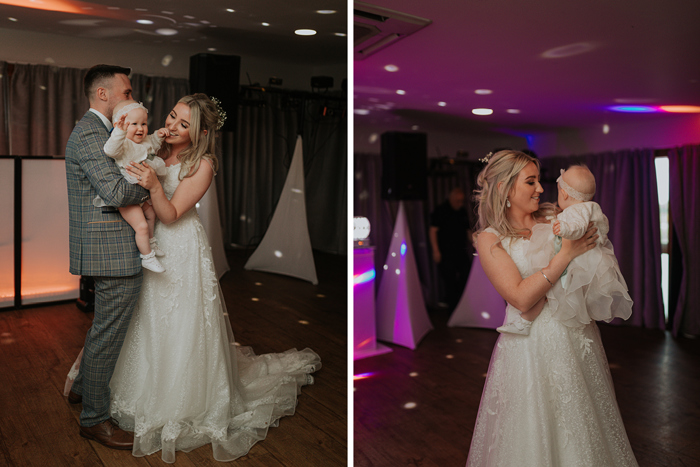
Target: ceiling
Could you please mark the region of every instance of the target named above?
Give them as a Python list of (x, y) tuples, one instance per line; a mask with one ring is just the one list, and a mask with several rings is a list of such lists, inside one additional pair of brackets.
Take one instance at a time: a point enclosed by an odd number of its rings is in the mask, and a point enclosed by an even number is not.
[[(338, 34), (347, 34), (347, 3), (342, 0), (285, 0), (264, 1), (242, 0), (101, 0), (86, 1), (66, 0), (0, 0), (0, 28), (96, 39), (113, 42), (115, 47), (139, 45), (174, 45), (180, 50), (185, 49), (193, 53), (207, 53), (245, 55), (315, 64), (346, 63), (347, 37)], [(294, 31), (301, 28), (317, 30), (317, 34), (312, 36), (296, 36)], [(316, 10), (336, 10), (335, 14), (319, 14)], [(153, 24), (139, 24), (136, 20), (149, 20)]]
[[(362, 59), (357, 60), (357, 50), (370, 43), (356, 44), (366, 30), (356, 22), (366, 20), (355, 15), (354, 103), (357, 121), (369, 126), (399, 118), (408, 125), (421, 120), (438, 120), (449, 126), (459, 122), (512, 132), (544, 129), (572, 128), (675, 117), (665, 113), (618, 113), (607, 108), (616, 105), (700, 105), (700, 3), (696, 0), (600, 0), (578, 1), (545, 0), (440, 0), (368, 0), (368, 4), (431, 21), (428, 25)], [(471, 112), (476, 108), (490, 108), (494, 114), (479, 117)], [(378, 12), (364, 3), (355, 2), (355, 9)], [(482, 95), (474, 93), (480, 89), (492, 90), (492, 94)], [(385, 71), (385, 65), (394, 65), (399, 71)], [(408, 18), (414, 24), (422, 21)], [(396, 15), (385, 12), (388, 18)]]

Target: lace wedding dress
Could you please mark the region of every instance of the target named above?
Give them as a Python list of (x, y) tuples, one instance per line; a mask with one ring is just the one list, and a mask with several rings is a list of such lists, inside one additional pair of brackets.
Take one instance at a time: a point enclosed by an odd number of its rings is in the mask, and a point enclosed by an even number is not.
[[(546, 303), (543, 311), (533, 323), (529, 335), (501, 334), (494, 349), (487, 375), (466, 466), (476, 467), (515, 466), (521, 467), (637, 466), (617, 405), (611, 376), (598, 328), (594, 322), (576, 327), (566, 326), (552, 317), (552, 309)], [(531, 265), (532, 255), (527, 252), (529, 239), (502, 239), (502, 245), (514, 261), (523, 278), (538, 272)], [(508, 304), (507, 315), (517, 315), (517, 311)], [(488, 228), (489, 232), (499, 235), (495, 230)]]
[[(321, 367), (319, 355), (309, 349), (256, 356), (250, 348), (236, 346), (217, 279), (207, 237), (195, 207), (171, 224), (157, 224), (155, 232), (159, 247), (166, 253), (160, 260), (167, 271), (158, 274), (145, 270), (141, 294), (130, 324), (111, 382), (111, 414), (123, 429), (135, 432), (133, 455), (144, 456), (162, 450), (162, 460), (170, 463), (175, 461), (175, 451), (189, 451), (206, 444), (212, 444), (214, 458), (219, 461), (229, 461), (245, 455), (256, 441), (264, 439), (270, 426), (277, 426), (279, 418), (294, 413), (301, 386), (314, 382), (310, 374)], [(169, 199), (179, 184), (178, 176), (180, 165), (168, 167), (162, 184)]]

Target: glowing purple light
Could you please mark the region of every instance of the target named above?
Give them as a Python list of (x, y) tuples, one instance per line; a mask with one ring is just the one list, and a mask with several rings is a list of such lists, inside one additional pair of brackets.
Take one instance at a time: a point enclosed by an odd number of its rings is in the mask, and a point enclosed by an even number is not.
[(403, 242), (400, 247), (400, 253), (403, 257), (405, 255), (407, 248), (406, 244), (407, 243)]
[(358, 275), (354, 275), (353, 280), (354, 278), (354, 285), (356, 285), (368, 282), (372, 280), (376, 277), (376, 273), (374, 268), (363, 273)]
[(650, 106), (630, 105), (622, 105), (618, 106), (614, 106), (608, 107), (608, 109), (616, 112), (639, 113), (649, 113), (656, 112), (659, 110), (655, 107)]
[(374, 375), (376, 373), (372, 372), (368, 372), (368, 373), (357, 374), (352, 378), (355, 380), (360, 380), (368, 378)]

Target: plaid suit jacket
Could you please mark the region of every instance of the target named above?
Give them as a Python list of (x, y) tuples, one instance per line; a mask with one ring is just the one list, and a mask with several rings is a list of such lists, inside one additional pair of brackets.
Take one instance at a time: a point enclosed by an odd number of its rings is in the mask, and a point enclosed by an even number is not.
[[(70, 135), (66, 149), (66, 168), (69, 208), (70, 273), (78, 275), (97, 276), (132, 276), (141, 270), (141, 261), (135, 242), (135, 232), (123, 219), (116, 208), (140, 203), (148, 199), (148, 191), (137, 185), (131, 185), (124, 179), (114, 161), (105, 154), (103, 149), (110, 133), (97, 115), (89, 110), (77, 124)], [(98, 194), (109, 207), (93, 207), (93, 200)]]

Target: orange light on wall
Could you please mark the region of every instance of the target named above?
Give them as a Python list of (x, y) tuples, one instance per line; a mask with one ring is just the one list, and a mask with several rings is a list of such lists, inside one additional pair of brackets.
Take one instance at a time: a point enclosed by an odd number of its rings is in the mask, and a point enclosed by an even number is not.
[(700, 106), (680, 105), (668, 105), (664, 106), (659, 106), (660, 109), (666, 112), (677, 113), (700, 113)]
[(83, 2), (75, 2), (68, 0), (43, 0), (39, 2), (29, 2), (26, 0), (0, 0), (0, 4), (50, 11), (54, 11), (79, 14), (83, 14), (85, 13), (78, 5), (91, 6), (93, 5)]

